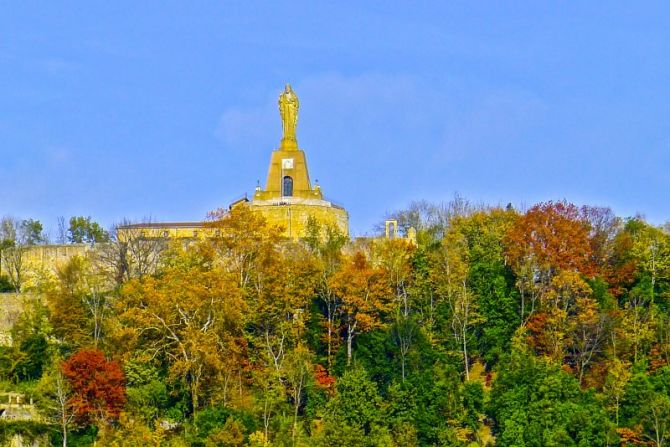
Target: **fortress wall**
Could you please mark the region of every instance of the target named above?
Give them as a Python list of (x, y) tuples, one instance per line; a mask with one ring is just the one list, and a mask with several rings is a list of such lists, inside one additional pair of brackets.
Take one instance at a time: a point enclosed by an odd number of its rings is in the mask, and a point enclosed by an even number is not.
[[(57, 267), (65, 263), (75, 255), (85, 256), (93, 249), (87, 244), (73, 244), (71, 245), (40, 245), (28, 247), (23, 256), (23, 264), (24, 276), (23, 289), (28, 290), (35, 287), (39, 280), (54, 274)], [(6, 345), (11, 343), (10, 330), (21, 314), (33, 301), (43, 299), (38, 295), (31, 293), (0, 293), (0, 345)]]
[(326, 223), (337, 226), (343, 234), (348, 235), (348, 213), (343, 209), (330, 206), (322, 206), (296, 203), (289, 205), (260, 205), (252, 204), (250, 209), (261, 214), (271, 226), (280, 226), (284, 228), (284, 235), (293, 238), (301, 237), (305, 235), (308, 219), (312, 217), (322, 224)]
[(93, 248), (87, 244), (73, 244), (71, 245), (39, 245), (28, 247), (24, 255), (23, 266), (24, 272), (23, 291), (33, 289), (37, 286), (40, 279), (47, 278), (55, 273), (55, 269), (59, 266), (65, 264), (68, 260), (77, 255), (82, 256), (86, 256)]
[(67, 245), (37, 245), (27, 248), (26, 258), (30, 265), (35, 266), (53, 266), (62, 262), (66, 262), (75, 255), (85, 255), (93, 249), (89, 244), (69, 244)]
[(10, 332), (12, 327), (26, 308), (33, 302), (41, 299), (39, 295), (30, 294), (0, 293), (0, 345), (7, 345), (11, 344), (11, 337)]

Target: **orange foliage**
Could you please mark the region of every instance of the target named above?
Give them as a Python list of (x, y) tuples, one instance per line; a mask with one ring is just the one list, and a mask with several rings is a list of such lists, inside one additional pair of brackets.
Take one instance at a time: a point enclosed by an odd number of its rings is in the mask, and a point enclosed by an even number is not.
[(530, 260), (540, 272), (545, 275), (545, 279), (549, 279), (556, 270), (577, 271), (589, 277), (595, 273), (595, 267), (592, 257), (592, 248), (589, 236), (590, 225), (575, 205), (563, 201), (541, 203), (534, 206), (518, 219), (507, 234), (507, 253), (512, 263), (513, 268), (518, 269)]
[(125, 385), (125, 377), (118, 362), (106, 360), (103, 353), (96, 349), (81, 349), (61, 365), (62, 371), (73, 391), (73, 396), (70, 401), (80, 423), (89, 423), (93, 421), (110, 421), (118, 418), (126, 402)]
[(316, 364), (314, 368), (315, 379), (317, 386), (328, 390), (332, 390), (334, 389), (333, 385), (335, 384), (336, 380), (335, 376), (331, 376), (326, 368), (319, 364)]
[(392, 309), (392, 291), (385, 271), (370, 265), (362, 253), (358, 252), (347, 262), (343, 262), (342, 266), (333, 276), (329, 282), (330, 287), (339, 298), (341, 303), (339, 309), (346, 332), (347, 342), (347, 358), (349, 363), (351, 358), (352, 348), (352, 342), (355, 334), (371, 331), (382, 326), (382, 315)]
[(667, 365), (668, 363), (662, 352), (662, 348), (659, 343), (655, 343), (651, 348), (649, 355), (650, 365), (650, 372), (654, 372), (659, 369)]
[(621, 439), (621, 447), (640, 446), (650, 446), (655, 444), (649, 441), (643, 441), (642, 438), (641, 427), (638, 426), (633, 429), (623, 427), (621, 428), (617, 428), (616, 430), (619, 435)]
[(372, 267), (362, 253), (358, 252), (353, 257), (350, 262), (344, 263), (342, 269), (335, 274), (331, 281), (331, 287), (342, 299), (341, 311), (343, 312), (345, 321), (357, 332), (366, 332), (381, 326), (381, 316), (383, 312), (390, 310), (390, 303), (391, 291), (383, 271)]

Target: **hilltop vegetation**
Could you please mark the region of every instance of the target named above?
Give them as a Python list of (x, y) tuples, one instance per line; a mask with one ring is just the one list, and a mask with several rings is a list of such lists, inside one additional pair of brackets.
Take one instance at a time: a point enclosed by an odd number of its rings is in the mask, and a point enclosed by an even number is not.
[(510, 208), (475, 208), (460, 200), (441, 207), (420, 203), (394, 215), (402, 229), (417, 228), (417, 244), (404, 239), (348, 239), (333, 229), (310, 222), (308, 236), (299, 241), (285, 241), (260, 218), (241, 208), (212, 218), (217, 237), (191, 242), (140, 239), (102, 241), (88, 258), (76, 257), (41, 279), (35, 290), (46, 299), (27, 310), (12, 330), (13, 345), (0, 350), (0, 371), (5, 387), (33, 395), (45, 418), (44, 429), (58, 445), (66, 435), (68, 445), (146, 446), (495, 446), (666, 446), (670, 437), (670, 233), (639, 218), (620, 219), (607, 208), (578, 207), (566, 202), (539, 203), (522, 213)]

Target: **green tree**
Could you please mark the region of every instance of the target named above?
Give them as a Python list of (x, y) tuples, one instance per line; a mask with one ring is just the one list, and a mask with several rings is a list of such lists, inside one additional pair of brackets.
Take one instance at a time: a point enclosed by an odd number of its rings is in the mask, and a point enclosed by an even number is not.
[(483, 321), (475, 327), (476, 334), (475, 344), (484, 359), (493, 366), (504, 352), (508, 351), (511, 338), (518, 324), (518, 313), (517, 309), (518, 295), (514, 287), (515, 278), (505, 256), (505, 237), (518, 215), (512, 210), (493, 209), (475, 212), (468, 216), (457, 218), (452, 221), (452, 230), (463, 235), (467, 243), (469, 269), (467, 282), (476, 299), (477, 308)]
[(558, 447), (571, 446), (611, 445), (615, 438), (612, 433), (613, 428), (600, 403), (592, 394), (581, 392), (577, 380), (553, 364), (534, 357), (521, 342), (517, 341), (511, 353), (502, 363), (492, 391), (488, 412), (495, 422), (496, 445), (537, 447), (552, 446)]
[(359, 367), (354, 367), (346, 372), (336, 383), (336, 395), (327, 405), (324, 420), (324, 429), (326, 445), (335, 446), (355, 445), (366, 446), (375, 445), (370, 443), (370, 435), (378, 431), (383, 420), (382, 402), (375, 383), (370, 380), (365, 370)]
[(667, 440), (670, 435), (670, 367), (664, 367), (651, 377), (640, 371), (632, 377), (626, 386), (625, 393), (621, 407), (621, 421), (623, 425), (630, 427), (640, 426), (642, 430), (642, 435), (650, 441), (656, 447), (661, 447), (667, 445)]
[(91, 244), (109, 241), (109, 234), (97, 222), (93, 221), (91, 217), (77, 216), (70, 217), (68, 232), (68, 239), (70, 243), (87, 243)]
[(32, 219), (25, 219), (20, 222), (19, 227), (19, 236), (18, 240), (23, 244), (28, 246), (35, 245), (47, 242), (47, 238), (43, 232), (43, 226), (40, 221)]

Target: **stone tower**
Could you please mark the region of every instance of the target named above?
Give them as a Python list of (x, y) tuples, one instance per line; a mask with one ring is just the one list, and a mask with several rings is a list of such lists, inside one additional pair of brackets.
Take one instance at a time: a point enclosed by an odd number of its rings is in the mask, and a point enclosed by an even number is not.
[(238, 202), (231, 205), (233, 207), (244, 204), (265, 217), (270, 224), (282, 226), (287, 237), (296, 238), (304, 236), (307, 221), (311, 217), (323, 224), (335, 225), (342, 232), (348, 235), (348, 215), (345, 209), (325, 200), (319, 185), (312, 186), (310, 180), (305, 152), (299, 148), (296, 135), (299, 105), (298, 97), (288, 84), (279, 98), (279, 107), (283, 128), (283, 137), (278, 148), (272, 152), (265, 189), (258, 186), (251, 202)]

